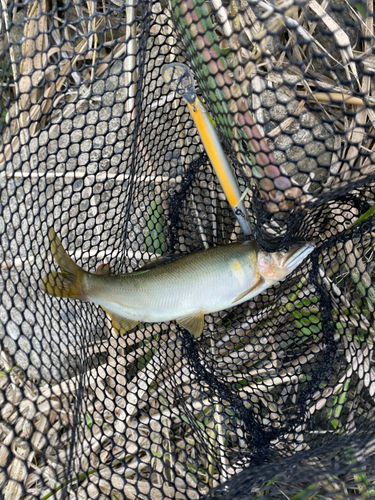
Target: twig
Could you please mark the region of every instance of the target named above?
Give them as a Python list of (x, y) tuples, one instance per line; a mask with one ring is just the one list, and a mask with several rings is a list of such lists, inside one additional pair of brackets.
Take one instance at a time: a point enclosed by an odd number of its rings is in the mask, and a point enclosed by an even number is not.
[(298, 116), (301, 112), (306, 102), (302, 101), (298, 104), (298, 105), (296, 109), (293, 113), (295, 116), (290, 117), (286, 119), (278, 126), (274, 129), (267, 133), (267, 137), (272, 138), (273, 138), (279, 135), (282, 131), (287, 129)]
[(136, 3), (135, 0), (129, 0), (125, 9), (126, 17), (126, 30), (125, 34), (126, 40), (124, 46), (126, 49), (126, 55), (124, 63), (125, 75), (125, 84), (128, 90), (128, 98), (125, 103), (125, 114), (127, 123), (131, 123), (131, 121), (135, 119), (136, 114), (135, 99), (137, 88), (136, 79), (137, 81), (136, 70), (136, 60), (135, 56), (137, 48), (136, 28), (137, 24), (135, 18), (135, 7)]

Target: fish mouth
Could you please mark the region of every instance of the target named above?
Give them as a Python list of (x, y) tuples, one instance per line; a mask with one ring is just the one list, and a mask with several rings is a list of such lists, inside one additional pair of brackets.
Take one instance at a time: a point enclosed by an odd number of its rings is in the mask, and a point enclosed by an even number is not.
[(292, 247), (288, 252), (282, 262), (282, 267), (292, 270), (298, 266), (315, 248), (315, 244), (311, 243), (306, 243), (306, 244), (299, 246)]

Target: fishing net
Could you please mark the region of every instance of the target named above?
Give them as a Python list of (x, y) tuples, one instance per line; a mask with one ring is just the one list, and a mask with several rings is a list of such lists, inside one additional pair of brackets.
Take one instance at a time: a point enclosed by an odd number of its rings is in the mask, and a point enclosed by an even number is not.
[[(368, 498), (374, 495), (374, 414), (375, 374), (373, 357), (375, 290), (374, 281), (374, 199), (375, 95), (372, 86), (375, 67), (373, 3), (347, 0), (276, 1), (266, 0), (170, 0), (166, 2), (138, 0), (44, 0), (21, 2), (1, 0), (0, 219), (0, 497), (6, 499), (106, 499), (289, 498)], [(178, 62), (190, 68), (195, 80), (195, 92), (210, 114), (238, 182), (252, 236), (263, 250), (273, 252), (303, 241), (314, 241), (317, 249), (286, 279), (244, 304), (206, 316), (203, 334), (197, 339), (174, 322), (139, 325), (133, 332), (119, 337), (103, 309), (91, 303), (51, 297), (40, 289), (40, 279), (56, 267), (50, 252), (49, 229), (53, 227), (67, 252), (78, 265), (94, 274), (105, 263), (113, 275), (132, 272), (156, 256), (228, 244), (245, 238), (206, 152), (185, 101), (163, 78), (163, 67)]]

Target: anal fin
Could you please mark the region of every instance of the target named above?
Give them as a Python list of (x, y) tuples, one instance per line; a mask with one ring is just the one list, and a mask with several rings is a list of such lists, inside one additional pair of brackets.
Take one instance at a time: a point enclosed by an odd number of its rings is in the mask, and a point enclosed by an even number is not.
[(202, 333), (204, 324), (204, 315), (201, 311), (191, 316), (188, 316), (176, 319), (176, 322), (181, 326), (187, 330), (196, 337), (200, 337)]
[[(259, 293), (261, 292), (261, 288), (264, 284), (265, 282), (264, 278), (260, 277), (256, 284), (251, 287), (240, 294), (238, 295), (232, 303), (235, 303), (245, 297), (252, 292), (257, 292), (258, 288), (259, 290), (258, 294)], [(257, 295), (257, 293), (254, 294)]]
[(113, 329), (114, 328), (118, 334), (122, 334), (126, 333), (130, 331), (137, 326), (140, 322), (139, 320), (134, 320), (127, 318), (126, 318), (104, 308), (103, 308), (107, 314), (111, 317)]

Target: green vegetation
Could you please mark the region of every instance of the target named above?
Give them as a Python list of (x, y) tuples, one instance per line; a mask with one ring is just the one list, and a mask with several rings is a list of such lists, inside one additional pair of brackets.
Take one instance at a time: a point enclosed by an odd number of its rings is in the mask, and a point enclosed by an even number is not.
[(151, 253), (155, 253), (160, 255), (166, 251), (165, 234), (164, 236), (163, 227), (164, 222), (163, 213), (162, 202), (159, 198), (155, 201), (151, 201), (150, 205), (148, 208), (148, 214), (146, 218), (147, 223), (147, 227), (144, 232), (145, 238), (145, 251)]

